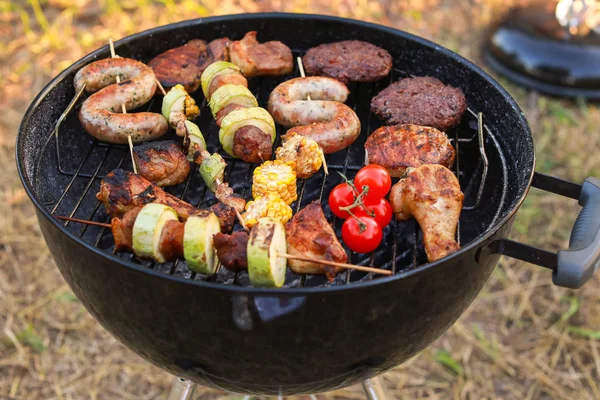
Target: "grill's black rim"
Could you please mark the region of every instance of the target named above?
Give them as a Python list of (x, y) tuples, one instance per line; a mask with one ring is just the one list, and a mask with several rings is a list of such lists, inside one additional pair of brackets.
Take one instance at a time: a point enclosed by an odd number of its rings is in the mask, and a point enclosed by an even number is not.
[(376, 29), (391, 35), (404, 37), (443, 54), (466, 68), (474, 71), (483, 77), (491, 87), (501, 93), (512, 109), (522, 125), (526, 128), (525, 134), (532, 156), (531, 170), (526, 186), (515, 205), (505, 216), (478, 238), (451, 255), (435, 262), (420, 265), (413, 269), (367, 281), (356, 282), (349, 285), (336, 285), (324, 287), (274, 288), (243, 287), (235, 285), (218, 284), (165, 274), (132, 262), (115, 257), (79, 238), (54, 218), (35, 196), (33, 186), (26, 175), (24, 162), (21, 157), (23, 144), (22, 137), (33, 112), (58, 82), (71, 72), (95, 60), (102, 54), (108, 52), (108, 45), (102, 47), (75, 62), (49, 82), (45, 87), (34, 99), (26, 111), (19, 127), (16, 143), (16, 158), (18, 174), (27, 194), (40, 213), (52, 224), (73, 242), (110, 261), (144, 274), (157, 278), (170, 280), (176, 283), (194, 285), (210, 290), (257, 295), (297, 296), (305, 294), (344, 291), (384, 284), (438, 268), (450, 263), (455, 259), (486, 242), (512, 218), (522, 204), (530, 189), (536, 162), (533, 138), (524, 114), (516, 102), (502, 86), (482, 69), (459, 55), (433, 42), (397, 29), (359, 20), (315, 14), (275, 13), (246, 13), (195, 19), (162, 26), (137, 33), (115, 42), (116, 46), (158, 33), (186, 26), (198, 25), (209, 22), (231, 22), (257, 18), (268, 19), (306, 19), (345, 23), (350, 23), (372, 29)]

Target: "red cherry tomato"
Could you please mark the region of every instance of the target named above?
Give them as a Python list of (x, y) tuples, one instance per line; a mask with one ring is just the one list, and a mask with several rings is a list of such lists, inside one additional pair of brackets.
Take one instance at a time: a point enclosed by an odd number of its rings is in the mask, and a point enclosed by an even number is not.
[(374, 199), (378, 197), (385, 197), (390, 190), (392, 181), (388, 171), (382, 166), (375, 164), (370, 164), (360, 169), (354, 179), (354, 183), (359, 192), (361, 192), (364, 185), (368, 186), (369, 190), (366, 198)]
[(360, 233), (360, 225), (356, 218), (351, 217), (345, 220), (342, 226), (342, 237), (347, 246), (353, 251), (359, 253), (368, 253), (376, 249), (382, 241), (382, 231), (374, 218), (363, 216), (357, 218), (365, 225), (365, 229)]
[(336, 186), (330, 193), (329, 198), (329, 204), (330, 208), (335, 215), (340, 218), (345, 219), (350, 216), (348, 212), (344, 210), (340, 210), (340, 207), (345, 207), (350, 205), (354, 203), (355, 198), (355, 194), (353, 188), (349, 184), (345, 183), (341, 183)]
[[(392, 218), (393, 212), (390, 203), (384, 198), (370, 199), (368, 195), (367, 198), (363, 202), (367, 208), (375, 214), (372, 218), (374, 218), (382, 230), (389, 224)], [(367, 212), (361, 205), (351, 210), (357, 216), (371, 216)]]

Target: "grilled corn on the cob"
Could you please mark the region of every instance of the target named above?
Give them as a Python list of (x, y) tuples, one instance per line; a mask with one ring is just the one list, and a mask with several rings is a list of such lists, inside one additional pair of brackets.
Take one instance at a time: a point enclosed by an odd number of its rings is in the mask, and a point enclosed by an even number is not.
[(278, 194), (284, 202), (288, 205), (292, 203), (297, 199), (296, 184), (296, 174), (294, 170), (294, 162), (287, 163), (279, 160), (265, 162), (254, 170), (252, 190), (252, 194), (255, 199), (269, 193), (273, 193)]
[(281, 137), (283, 141), (283, 146), (276, 149), (276, 159), (285, 162), (295, 162), (295, 171), (298, 178), (307, 178), (317, 172), (321, 167), (323, 162), (324, 156), (323, 152), (319, 145), (314, 140), (298, 134), (293, 131)]
[(260, 218), (266, 217), (270, 217), (282, 222), (284, 224), (288, 222), (292, 215), (292, 209), (277, 193), (266, 193), (264, 196), (258, 197), (246, 204), (246, 211), (242, 214), (245, 224), (250, 228), (256, 224)]

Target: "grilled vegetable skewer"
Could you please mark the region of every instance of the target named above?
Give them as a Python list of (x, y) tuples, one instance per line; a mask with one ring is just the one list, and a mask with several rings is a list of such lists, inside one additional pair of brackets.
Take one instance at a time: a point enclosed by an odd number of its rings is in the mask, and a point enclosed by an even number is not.
[(219, 139), (224, 149), (230, 156), (238, 158), (250, 163), (259, 163), (272, 157), (272, 146), (276, 136), (274, 120), (267, 111), (259, 107), (256, 99), (247, 87), (247, 80), (242, 74), (240, 68), (234, 64), (226, 62), (215, 62), (204, 71), (201, 78), (203, 90), (217, 124), (220, 128)]
[[(243, 232), (236, 232), (231, 235), (224, 235), (219, 232), (219, 224), (215, 214), (206, 210), (195, 213), (184, 222), (179, 222), (175, 209), (162, 204), (153, 203), (131, 209), (121, 217), (113, 217), (110, 224), (59, 216), (57, 219), (111, 228), (117, 251), (132, 252), (141, 258), (148, 259), (158, 262), (168, 262), (183, 257), (192, 271), (210, 275), (214, 274), (221, 254), (223, 266), (235, 272), (247, 269), (253, 286), (282, 287), (285, 277), (287, 259), (331, 266), (337, 269), (346, 268), (389, 275), (391, 271), (352, 265), (329, 260), (291, 254), (287, 254), (286, 231), (282, 223), (270, 218), (261, 218), (249, 234)], [(307, 270), (295, 270), (298, 274), (314, 273)]]

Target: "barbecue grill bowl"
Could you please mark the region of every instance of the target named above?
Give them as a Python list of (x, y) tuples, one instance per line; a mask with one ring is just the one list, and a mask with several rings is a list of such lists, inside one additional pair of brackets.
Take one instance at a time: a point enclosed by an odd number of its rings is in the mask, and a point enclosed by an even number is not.
[[(322, 43), (353, 38), (369, 41), (387, 49), (393, 56), (395, 68), (416, 75), (431, 75), (464, 90), (470, 109), (482, 112), (490, 130), (485, 142), (489, 160), (489, 172), (482, 202), (476, 210), (463, 212), (461, 231), (464, 247), (458, 253), (434, 263), (400, 270), (393, 276), (342, 285), (266, 290), (194, 280), (166, 274), (115, 256), (80, 238), (72, 224), (67, 228), (53, 217), (50, 210), (72, 177), (59, 174), (53, 149), (43, 156), (43, 168), (35, 169), (45, 143), (60, 115), (74, 94), (72, 79), (77, 70), (93, 60), (110, 56), (105, 46), (67, 68), (38, 95), (24, 117), (18, 137), (17, 160), (24, 186), (34, 203), (42, 232), (63, 276), (88, 311), (123, 344), (152, 363), (176, 375), (209, 386), (235, 392), (273, 395), (323, 392), (355, 383), (398, 365), (427, 346), (449, 328), (474, 299), (490, 275), (500, 256), (487, 249), (508, 235), (514, 214), (529, 189), (534, 169), (534, 148), (528, 125), (514, 100), (482, 70), (455, 54), (435, 44), (399, 31), (358, 21), (321, 16), (290, 14), (246, 14), (188, 21), (143, 32), (117, 42), (117, 54), (146, 61), (161, 52), (193, 38), (211, 39), (224, 36), (237, 39), (250, 30), (258, 30), (260, 41), (279, 39), (295, 50), (304, 50)], [(481, 166), (476, 144), (471, 156), (466, 153), (460, 161), (467, 167), (460, 181), (466, 185), (467, 201), (474, 201)], [(75, 179), (73, 192), (89, 183), (96, 189), (99, 179)], [(356, 164), (361, 164), (361, 144), (352, 148), (348, 158)], [(304, 205), (319, 195), (318, 189), (306, 190)], [(394, 227), (400, 232), (414, 226), (414, 221)], [(357, 103), (367, 109), (370, 98), (363, 98)], [(363, 142), (369, 126), (363, 119)], [(69, 152), (83, 151), (75, 142)], [(94, 188), (83, 202), (93, 201)], [(65, 202), (73, 204), (77, 199), (67, 195)], [(81, 130), (87, 144), (92, 140)]]

